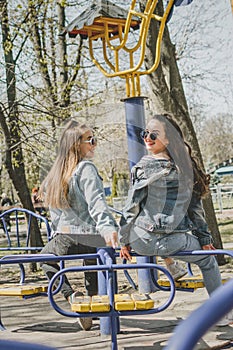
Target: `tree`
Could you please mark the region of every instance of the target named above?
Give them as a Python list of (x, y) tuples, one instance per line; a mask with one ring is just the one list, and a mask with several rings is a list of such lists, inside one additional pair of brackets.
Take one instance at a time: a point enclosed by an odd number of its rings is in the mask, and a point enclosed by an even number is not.
[[(202, 137), (199, 137), (200, 141), (200, 146), (203, 151), (203, 158), (206, 166), (210, 169), (227, 160), (232, 157), (233, 141), (232, 134), (233, 126), (233, 122), (232, 115), (219, 114), (214, 117), (210, 117), (203, 126), (201, 131), (197, 131), (197, 135), (202, 134)], [(208, 143), (205, 141), (208, 140)]]
[(82, 38), (75, 46), (76, 50), (73, 54), (68, 56), (68, 46), (65, 37), (59, 35), (64, 27), (66, 22), (66, 5), (64, 1), (35, 1), (28, 1), (28, 15), (26, 31), (32, 43), (43, 86), (42, 94), (46, 97), (47, 105), (50, 105), (50, 108), (60, 114), (59, 118), (54, 117), (53, 121), (60, 122), (70, 116), (70, 112), (69, 108), (71, 105), (71, 95), (72, 87), (77, 84), (77, 76), (80, 68), (82, 45)]
[[(57, 136), (60, 132), (60, 125), (76, 110), (82, 109), (82, 91), (85, 91), (80, 80), (76, 78), (80, 69), (82, 42), (67, 45), (66, 38), (58, 36), (66, 22), (65, 12), (66, 8), (64, 1), (28, 1), (28, 4), (19, 0), (10, 6), (8, 17), (8, 30), (11, 34), (11, 42), (7, 41), (12, 53), (15, 78), (15, 97), (17, 102), (18, 116), (18, 136), (20, 133), (20, 146), (24, 157), (25, 175), (29, 186), (33, 187), (41, 182), (40, 173), (45, 174), (53, 159), (55, 152), (51, 152), (51, 145), (54, 150), (57, 142)], [(2, 110), (6, 110), (5, 94), (1, 94)], [(73, 47), (73, 55), (66, 56), (69, 47)], [(2, 86), (6, 83), (0, 78)], [(7, 4), (7, 0), (1, 3)]]
[[(200, 149), (194, 128), (190, 116), (181, 78), (176, 59), (176, 51), (174, 46), (171, 41), (168, 28), (166, 26), (164, 33), (161, 54), (161, 60), (158, 69), (150, 75), (148, 77), (151, 89), (151, 93), (150, 96), (152, 104), (152, 109), (159, 113), (169, 113), (173, 115), (181, 127), (187, 140), (191, 145), (203, 168), (204, 166)], [(211, 196), (209, 195), (204, 201), (204, 206), (208, 225), (212, 233), (217, 248), (222, 248), (222, 244), (220, 234), (217, 223)], [(147, 39), (147, 45), (145, 63), (146, 68), (150, 68), (154, 62), (155, 52), (156, 33), (158, 33), (159, 27), (159, 22), (152, 19)], [(162, 1), (159, 1), (156, 9), (156, 13), (161, 15), (164, 11)], [(145, 8), (146, 0), (141, 0), (140, 5), (142, 10)], [(219, 259), (219, 263), (224, 263), (225, 261), (222, 256)]]
[[(7, 170), (16, 190), (21, 202), (26, 209), (33, 210), (33, 206), (31, 201), (31, 197), (28, 189), (25, 172), (24, 163), (24, 159), (22, 149), (20, 127), (19, 111), (16, 90), (16, 79), (15, 68), (18, 60), (13, 58), (13, 48), (14, 44), (11, 36), (8, 18), (7, 0), (0, 0), (0, 9), (1, 17), (0, 21), (2, 33), (2, 43), (4, 51), (5, 67), (8, 106), (4, 109), (0, 105), (0, 124), (5, 137), (5, 165)], [(38, 225), (36, 220), (34, 220), (32, 229), (31, 242), (32, 246), (38, 246), (43, 245)]]

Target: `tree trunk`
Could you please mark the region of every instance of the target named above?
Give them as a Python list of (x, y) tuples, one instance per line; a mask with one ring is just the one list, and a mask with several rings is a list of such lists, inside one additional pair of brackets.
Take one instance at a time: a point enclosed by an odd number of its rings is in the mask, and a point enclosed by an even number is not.
[[(157, 113), (169, 113), (173, 115), (181, 128), (185, 136), (185, 138), (191, 145), (195, 156), (199, 159), (201, 165), (204, 170), (204, 166), (200, 149), (194, 128), (190, 117), (187, 103), (176, 59), (175, 48), (171, 41), (168, 29), (166, 26), (164, 33), (161, 49), (161, 58), (160, 63), (156, 71), (149, 75), (148, 78), (151, 88), (152, 93), (150, 97), (152, 104), (152, 109)], [(204, 207), (207, 223), (212, 234), (216, 248), (222, 248), (222, 243), (220, 234), (217, 223), (212, 201), (211, 196), (204, 200)], [(145, 62), (145, 66), (149, 69), (153, 64), (155, 56), (155, 45), (159, 28), (159, 22), (152, 19), (147, 38), (147, 44)], [(156, 13), (161, 15), (164, 11), (162, 1), (160, 0), (156, 8)], [(225, 260), (223, 256), (218, 256), (219, 264), (224, 264)], [(146, 0), (140, 0), (141, 9), (145, 8)]]
[[(23, 154), (22, 150), (20, 132), (20, 125), (18, 107), (16, 93), (16, 80), (15, 69), (16, 63), (13, 58), (13, 44), (10, 33), (8, 20), (7, 1), (5, 0), (0, 0), (0, 10), (2, 15), (1, 19), (2, 39), (2, 44), (4, 49), (4, 53), (6, 72), (6, 78), (8, 105), (8, 114), (0, 108), (0, 124), (4, 134), (5, 140), (5, 165), (11, 180), (16, 190), (23, 207), (28, 209), (34, 211), (29, 190), (27, 184), (25, 173)], [(39, 223), (35, 222), (33, 224), (31, 238), (31, 244), (35, 246), (42, 246), (43, 244), (38, 224)]]

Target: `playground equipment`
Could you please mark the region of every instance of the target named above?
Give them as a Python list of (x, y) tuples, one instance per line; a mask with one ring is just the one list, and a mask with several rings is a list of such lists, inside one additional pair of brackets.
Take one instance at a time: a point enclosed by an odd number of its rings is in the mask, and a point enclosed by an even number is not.
[[(175, 329), (174, 333), (169, 340), (167, 345), (163, 350), (192, 350), (195, 346), (200, 338), (218, 321), (228, 312), (233, 308), (232, 290), (233, 286), (233, 281), (232, 279), (222, 286), (203, 304), (198, 308), (192, 312), (188, 318), (180, 323)], [(232, 348), (232, 341), (229, 347), (226, 348)]]
[[(44, 223), (46, 231), (46, 242), (50, 240), (51, 229), (49, 224), (48, 219), (43, 216), (24, 208), (12, 208), (7, 210), (0, 214), (0, 223), (1, 225), (7, 240), (7, 246), (3, 247), (0, 247), (0, 251), (39, 251), (43, 248), (41, 246), (37, 247), (34, 245), (32, 248), (31, 239), (31, 225), (33, 219), (37, 219), (39, 223)], [(6, 217), (10, 216), (10, 219), (12, 215), (14, 215), (15, 227), (15, 232), (11, 232), (7, 226)], [(22, 227), (21, 222), (22, 217), (24, 219), (26, 227)]]
[[(74, 37), (79, 34), (83, 39), (88, 39), (90, 56), (93, 62), (102, 73), (108, 78), (120, 77), (126, 81), (126, 97), (137, 97), (141, 95), (140, 78), (143, 75), (148, 75), (156, 70), (160, 62), (161, 44), (166, 23), (174, 7), (189, 4), (193, 0), (168, 0), (163, 14), (159, 15), (154, 13), (159, 2), (158, 0), (148, 0), (142, 13), (135, 5), (139, 5), (136, 0), (132, 0), (128, 11), (107, 0), (102, 0), (97, 2), (96, 1), (69, 24), (62, 33), (63, 35), (67, 33), (70, 37)], [(158, 21), (160, 24), (155, 45), (155, 55), (153, 64), (148, 70), (143, 67), (145, 56), (147, 36), (150, 24), (152, 20)], [(97, 56), (99, 53), (95, 48), (94, 41), (100, 42), (102, 47), (102, 57)], [(130, 30), (139, 30), (137, 37), (134, 41), (130, 38)]]
[[(177, 285), (168, 271), (163, 267), (153, 262), (132, 264), (116, 264), (116, 258), (119, 254), (109, 247), (99, 248), (97, 254), (57, 256), (50, 254), (22, 254), (25, 249), (25, 253), (30, 250), (34, 251), (33, 247), (27, 245), (18, 247), (16, 239), (16, 246), (10, 245), (5, 249), (2, 247), (4, 254), (8, 249), (11, 255), (5, 255), (0, 258), (0, 267), (15, 265), (19, 265), (20, 273), (20, 281), (16, 284), (1, 285), (0, 292), (0, 298), (3, 296), (13, 297), (18, 296), (24, 299), (28, 299), (40, 296), (48, 296), (51, 304), (54, 309), (61, 314), (68, 317), (100, 317), (100, 329), (102, 335), (111, 335), (112, 350), (117, 350), (117, 335), (120, 330), (120, 317), (131, 315), (142, 315), (158, 313), (163, 311), (170, 305), (174, 298), (176, 289), (187, 290), (191, 291), (190, 285)], [(58, 293), (60, 289), (63, 275), (70, 272), (83, 272), (89, 270), (98, 271), (99, 291), (99, 295), (94, 297), (85, 303), (74, 301), (71, 306), (71, 313), (60, 308), (54, 300), (54, 295)], [(167, 293), (166, 301), (159, 305), (154, 303), (154, 299), (147, 298), (136, 292), (132, 298), (123, 294), (117, 294), (117, 271), (124, 270), (135, 270), (148, 271), (150, 277), (158, 289)], [(49, 261), (60, 262), (60, 270), (53, 278), (48, 285), (28, 284), (26, 280), (24, 264), (39, 263), (44, 261)], [(218, 302), (224, 304), (224, 308), (206, 308), (212, 312), (208, 314), (208, 322), (206, 322), (206, 312), (200, 313), (204, 318), (205, 327), (212, 325), (229, 310), (232, 305), (232, 298), (229, 299), (229, 293), (232, 288), (232, 283), (229, 291), (229, 287), (227, 294), (219, 293)], [(198, 251), (180, 252), (176, 255), (213, 255), (224, 254), (233, 257), (233, 252), (226, 250), (216, 250), (214, 251)], [(97, 258), (98, 265), (86, 266), (78, 266), (65, 268), (65, 262), (83, 259)], [(166, 284), (162, 284), (151, 278), (153, 276), (152, 271), (162, 272), (166, 277)], [(192, 340), (192, 345), (197, 340), (203, 329), (199, 327), (194, 332), (192, 338), (188, 338), (184, 341), (189, 342)], [(0, 311), (0, 331), (5, 330)], [(56, 279), (59, 279), (59, 285), (56, 290), (53, 287)], [(192, 291), (199, 287), (194, 280)], [(16, 250), (17, 254), (12, 255), (13, 250)], [(38, 219), (42, 218), (36, 214), (35, 214)], [(3, 346), (8, 346), (8, 344), (0, 344)], [(177, 349), (181, 350), (178, 343)], [(19, 212), (23, 208), (18, 208)], [(36, 251), (40, 247), (35, 247)], [(176, 336), (176, 340), (181, 336)], [(189, 330), (191, 326), (187, 326)], [(28, 214), (32, 213), (27, 211)]]
[[(140, 160), (146, 153), (144, 143), (139, 134), (145, 127), (144, 97), (141, 96), (140, 77), (143, 75), (149, 75), (157, 69), (160, 61), (161, 45), (166, 22), (170, 19), (175, 6), (189, 5), (193, 0), (168, 0), (165, 8), (162, 14), (155, 14), (159, 1), (157, 0), (147, 0), (143, 13), (139, 8), (139, 2), (132, 0), (128, 11), (107, 0), (94, 1), (94, 2), (68, 25), (61, 34), (73, 37), (79, 35), (84, 39), (88, 39), (89, 47), (89, 54), (92, 61), (103, 74), (108, 78), (120, 77), (126, 81), (126, 97), (124, 100), (125, 106), (128, 147), (128, 159), (130, 168)], [(159, 28), (155, 45), (155, 55), (153, 65), (146, 70), (143, 65), (145, 57), (146, 47), (146, 41), (150, 25), (153, 20), (159, 22)], [(147, 293), (155, 290), (147, 271), (140, 270), (138, 274), (138, 279), (140, 292)], [(130, 39), (130, 32), (139, 29), (137, 40)], [(99, 58), (100, 51), (93, 48), (96, 41), (102, 48), (102, 56)], [(143, 262), (148, 261), (147, 257), (139, 257), (139, 262)]]

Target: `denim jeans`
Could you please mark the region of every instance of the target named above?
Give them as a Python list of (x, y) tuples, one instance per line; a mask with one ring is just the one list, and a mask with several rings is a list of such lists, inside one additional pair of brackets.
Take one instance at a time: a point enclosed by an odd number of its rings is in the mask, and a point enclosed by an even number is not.
[[(54, 254), (58, 256), (67, 255), (83, 254), (87, 254), (96, 253), (96, 248), (80, 244), (78, 241), (78, 235), (60, 234), (56, 234), (46, 245), (42, 250), (40, 254)], [(97, 295), (98, 293), (97, 272), (85, 272), (85, 285), (86, 291), (88, 296)], [(58, 272), (60, 268), (58, 264), (53, 262), (42, 262), (41, 266), (49, 280)], [(66, 276), (64, 274), (64, 281), (61, 287), (61, 291), (66, 299), (74, 292)], [(96, 265), (96, 259), (84, 259), (83, 265)], [(55, 286), (57, 286), (59, 282), (59, 279), (57, 279), (57, 284), (55, 281)]]
[[(202, 249), (198, 240), (195, 236), (190, 233), (182, 233), (160, 234), (153, 234), (145, 231), (137, 227), (133, 229), (136, 231), (135, 239), (131, 240), (130, 245), (138, 254), (148, 256), (160, 256), (165, 257), (170, 255), (175, 256), (177, 252), (182, 251), (200, 250)], [(217, 288), (222, 284), (221, 280), (221, 276), (217, 262), (215, 256), (209, 255), (188, 255), (186, 256), (179, 256), (175, 257), (180, 260), (198, 265), (202, 273), (205, 286), (209, 295)]]

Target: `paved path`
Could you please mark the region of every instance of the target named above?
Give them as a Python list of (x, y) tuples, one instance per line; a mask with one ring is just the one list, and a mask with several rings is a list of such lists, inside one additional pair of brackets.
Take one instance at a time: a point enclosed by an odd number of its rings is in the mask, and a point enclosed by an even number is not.
[[(78, 324), (74, 318), (69, 319), (56, 313), (50, 306), (46, 298), (40, 298), (28, 300), (20, 300), (17, 298), (4, 298), (4, 306), (2, 306), (2, 317), (8, 329), (0, 334), (1, 339), (15, 340), (35, 343), (52, 346), (58, 349), (74, 350), (75, 349), (83, 350), (90, 349), (111, 349), (110, 339), (104, 339), (100, 334), (98, 320), (94, 321), (94, 325), (91, 331), (86, 332), (80, 329)], [(207, 297), (206, 293), (203, 288), (192, 293), (184, 292), (178, 292), (172, 305), (165, 311), (159, 314), (138, 316), (121, 317), (121, 329), (122, 333), (118, 335), (118, 350), (161, 350), (165, 345), (167, 340), (171, 335), (175, 327), (182, 319), (186, 318), (190, 311), (196, 309)], [(233, 338), (233, 329), (230, 325), (226, 327), (213, 327), (200, 341), (196, 349), (200, 350), (204, 350), (225, 344)], [(164, 297), (161, 292), (157, 292), (156, 300), (161, 301)]]

